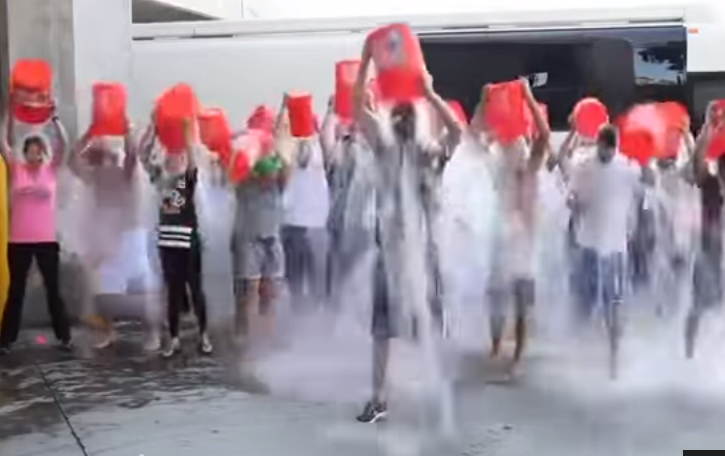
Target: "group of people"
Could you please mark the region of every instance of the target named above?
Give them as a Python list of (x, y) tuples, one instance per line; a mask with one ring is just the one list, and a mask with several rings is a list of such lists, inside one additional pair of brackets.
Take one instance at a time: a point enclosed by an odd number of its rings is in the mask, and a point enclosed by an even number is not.
[[(498, 215), (493, 229), (487, 286), (492, 357), (500, 356), (508, 312), (513, 312), (515, 345), (511, 366), (513, 375), (524, 354), (530, 311), (537, 295), (535, 263), (541, 174), (556, 173), (569, 199), (568, 252), (575, 315), (586, 322), (600, 303), (608, 334), (611, 376), (616, 376), (622, 329), (622, 306), (629, 295), (632, 257), (644, 255), (656, 291), (658, 308), (666, 313), (686, 283), (692, 277), (692, 304), (685, 323), (686, 354), (693, 357), (701, 316), (722, 301), (722, 216), (725, 158), (709, 159), (706, 152), (725, 122), (725, 115), (713, 104), (696, 139), (691, 135), (689, 124), (683, 123), (679, 153), (641, 165), (618, 152), (618, 128), (605, 123), (595, 138), (583, 138), (572, 128), (559, 151), (551, 151), (551, 131), (526, 79), (519, 80), (534, 127), (529, 135), (501, 143), (486, 121), (486, 90), (469, 123), (435, 92), (430, 74), (420, 77), (422, 100), (387, 105), (376, 101), (367, 87), (372, 59), (370, 49), (365, 45), (353, 95), (354, 114), (351, 123), (336, 117), (332, 104), (315, 136), (293, 139), (283, 100), (273, 128), (273, 141), (263, 142), (264, 153), (279, 157), (281, 165), (274, 173), (254, 174), (240, 183), (229, 182), (216, 153), (197, 143), (195, 118), (185, 122), (186, 150), (168, 151), (159, 145), (153, 121), (138, 138), (130, 132), (121, 142), (85, 133), (73, 147), (56, 115), (42, 128), (19, 139), (11, 115), (6, 115), (1, 148), (9, 170), (10, 221), (8, 257), (11, 283), (0, 332), (0, 353), (9, 353), (18, 336), (28, 271), (34, 258), (43, 277), (55, 336), (65, 350), (73, 347), (69, 319), (60, 293), (56, 203), (58, 173), (65, 165), (88, 191), (87, 224), (78, 252), (91, 284), (85, 321), (102, 335), (97, 348), (105, 348), (114, 341), (113, 318), (140, 315), (148, 327), (146, 349), (160, 349), (160, 328), (167, 325), (169, 338), (161, 353), (168, 358), (181, 350), (179, 319), (185, 308), (192, 308), (198, 323), (200, 353), (209, 354), (213, 351), (207, 328), (207, 300), (202, 279), (204, 239), (200, 185), (215, 185), (229, 190), (236, 202), (230, 242), (237, 335), (246, 340), (273, 335), (275, 302), (285, 278), (293, 301), (338, 304), (347, 298), (341, 285), (366, 251), (375, 251), (372, 286), (373, 394), (357, 420), (371, 423), (387, 415), (386, 382), (391, 340), (427, 331), (443, 337), (446, 313), (440, 220), (442, 173), (456, 150), (466, 146), (488, 164)], [(411, 249), (404, 248), (413, 233), (420, 233), (424, 280), (410, 284)], [(417, 285), (423, 288), (427, 319), (408, 303)], [(154, 194), (153, 227), (143, 214), (144, 196)], [(158, 264), (163, 287), (152, 281)], [(148, 241), (155, 227), (155, 249)]]

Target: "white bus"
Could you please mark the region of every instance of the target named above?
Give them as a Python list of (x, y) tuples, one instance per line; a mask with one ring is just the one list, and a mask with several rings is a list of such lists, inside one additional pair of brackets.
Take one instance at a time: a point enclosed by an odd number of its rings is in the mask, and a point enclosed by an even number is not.
[(315, 96), (317, 110), (323, 110), (333, 87), (333, 65), (337, 60), (359, 56), (366, 33), (384, 23), (406, 21), (418, 34), (435, 86), (444, 97), (460, 100), (470, 115), (477, 102), (482, 84), (531, 75), (536, 98), (548, 105), (553, 129), (566, 130), (567, 117), (575, 102), (586, 95), (595, 96), (606, 102), (614, 117), (636, 102), (674, 100), (686, 104), (695, 122), (701, 118), (707, 100), (725, 96), (725, 22), (721, 22), (717, 4), (635, 8), (500, 12), (428, 17), (396, 17), (308, 20), (262, 20), (134, 25), (132, 107), (134, 116), (146, 116), (157, 93), (181, 80), (195, 86), (203, 103), (224, 107), (238, 125), (257, 103), (276, 105), (285, 90), (310, 90)]

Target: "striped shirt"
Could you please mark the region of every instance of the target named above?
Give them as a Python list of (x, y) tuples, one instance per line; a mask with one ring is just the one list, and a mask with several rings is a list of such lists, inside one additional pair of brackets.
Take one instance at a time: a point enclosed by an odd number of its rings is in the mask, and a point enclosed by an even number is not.
[(198, 240), (198, 222), (194, 198), (197, 180), (197, 169), (192, 169), (183, 174), (170, 179), (161, 188), (161, 199), (158, 232), (158, 246), (164, 248), (191, 248), (192, 244)]

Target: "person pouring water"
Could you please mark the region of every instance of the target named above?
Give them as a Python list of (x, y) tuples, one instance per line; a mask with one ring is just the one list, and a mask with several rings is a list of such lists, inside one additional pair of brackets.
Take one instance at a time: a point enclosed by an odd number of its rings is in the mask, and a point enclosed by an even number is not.
[[(405, 216), (404, 211), (412, 210), (422, 214), (423, 206), (420, 190), (422, 180), (420, 174), (421, 166), (429, 156), (441, 156), (459, 141), (463, 130), (455, 114), (444, 100), (434, 91), (432, 77), (423, 68), (418, 81), (424, 98), (444, 124), (446, 135), (442, 138), (433, 138), (430, 129), (426, 127), (426, 106), (411, 101), (397, 102), (390, 108), (380, 108), (374, 111), (365, 103), (367, 76), (373, 58), (369, 39), (363, 50), (362, 61), (354, 89), (354, 114), (357, 125), (373, 151), (377, 167), (375, 239), (377, 254), (373, 276), (373, 307), (372, 326), (373, 348), (372, 359), (373, 367), (373, 395), (357, 419), (361, 422), (374, 422), (387, 416), (386, 382), (391, 340), (412, 333), (414, 328), (404, 328), (402, 301), (409, 298), (398, 293), (403, 284), (395, 281), (406, 272), (399, 270), (406, 264), (402, 258), (403, 230)], [(406, 191), (405, 186), (409, 187), (417, 198), (414, 208), (404, 207), (402, 194)], [(431, 309), (434, 326), (441, 327), (442, 309)]]

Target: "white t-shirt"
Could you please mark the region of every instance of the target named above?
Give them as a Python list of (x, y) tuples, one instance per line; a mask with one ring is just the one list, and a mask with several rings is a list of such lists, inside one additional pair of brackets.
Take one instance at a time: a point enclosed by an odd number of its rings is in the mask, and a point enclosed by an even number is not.
[(582, 209), (579, 215), (576, 232), (578, 244), (583, 247), (591, 249), (602, 255), (626, 252), (629, 224), (635, 206), (636, 196), (640, 186), (640, 170), (637, 165), (620, 154), (616, 154), (609, 163), (603, 163), (595, 156), (588, 159), (575, 169), (572, 180), (572, 190)]
[[(283, 197), (285, 216), (285, 225), (310, 228), (322, 228), (326, 226), (330, 203), (330, 198), (322, 151), (318, 141), (311, 141), (306, 145), (312, 148), (309, 161), (305, 167), (297, 166), (292, 172)], [(300, 142), (299, 147), (304, 147)]]

